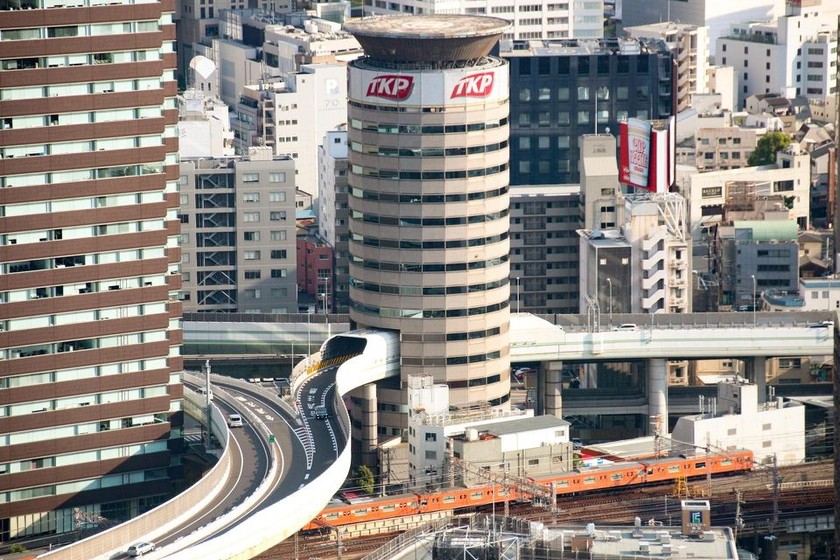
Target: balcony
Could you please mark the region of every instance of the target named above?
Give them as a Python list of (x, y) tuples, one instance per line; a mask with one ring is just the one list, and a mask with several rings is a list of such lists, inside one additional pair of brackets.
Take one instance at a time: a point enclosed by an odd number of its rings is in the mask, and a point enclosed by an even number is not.
[(763, 32), (744, 32), (742, 33), (730, 33), (726, 38), (734, 40), (748, 42), (766, 44), (777, 44), (777, 38), (775, 34), (770, 34)]
[(649, 296), (642, 298), (642, 306), (647, 312), (651, 312), (665, 308), (664, 305), (665, 294), (664, 290), (658, 290), (653, 292)]
[(658, 289), (665, 284), (666, 272), (663, 267), (662, 269), (652, 271), (649, 275), (642, 278), (641, 285), (642, 290), (649, 291), (649, 290)]

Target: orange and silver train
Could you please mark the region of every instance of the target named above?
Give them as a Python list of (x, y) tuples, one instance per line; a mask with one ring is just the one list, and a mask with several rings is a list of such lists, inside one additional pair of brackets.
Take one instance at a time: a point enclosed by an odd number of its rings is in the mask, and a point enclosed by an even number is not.
[[(638, 485), (665, 483), (680, 478), (689, 479), (693, 478), (745, 472), (753, 469), (754, 457), (752, 451), (739, 450), (717, 454), (692, 457), (677, 457), (614, 463), (596, 467), (586, 467), (567, 472), (527, 479), (549, 488), (554, 487), (558, 496), (620, 488)], [(446, 488), (427, 493), (409, 493), (373, 498), (365, 503), (329, 505), (311, 522), (302, 530), (315, 530), (325, 525), (340, 526), (447, 510), (468, 509), (500, 502), (530, 499), (530, 496), (520, 494), (511, 486), (509, 496), (501, 485), (486, 484), (467, 488), (461, 487)]]

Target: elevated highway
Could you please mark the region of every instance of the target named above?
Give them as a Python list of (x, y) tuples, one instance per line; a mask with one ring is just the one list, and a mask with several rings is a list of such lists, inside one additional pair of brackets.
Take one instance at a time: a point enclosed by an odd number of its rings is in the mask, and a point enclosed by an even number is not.
[[(149, 558), (177, 558), (181, 560), (248, 559), (287, 538), (315, 517), (343, 483), (350, 469), (350, 419), (341, 397), (356, 388), (399, 374), (399, 346), (396, 334), (379, 331), (347, 331), (344, 326), (330, 326), (328, 331), (341, 333), (327, 338), (321, 349), (296, 366), (292, 379), (293, 409), (254, 393), (247, 395), (244, 387), (226, 386), (225, 391), (252, 402), (263, 399), (262, 405), (243, 408), (273, 446), (272, 474), (233, 509), (242, 514), (235, 517), (223, 514), (186, 540), (171, 536)], [(681, 316), (673, 322), (646, 324), (639, 320), (634, 329), (608, 330), (595, 323), (551, 321), (528, 315), (514, 315), (511, 321), (511, 362), (541, 362), (541, 377), (546, 386), (545, 402), (548, 413), (553, 405), (560, 411), (560, 369), (563, 362), (647, 360), (654, 373), (648, 372), (647, 410), (667, 412), (667, 385), (657, 364), (671, 358), (741, 357), (762, 359), (775, 356), (826, 355), (833, 353), (833, 328), (816, 326), (819, 321), (831, 319), (829, 313), (804, 316), (792, 314), (755, 314), (736, 324), (707, 316)], [(253, 346), (257, 341), (283, 338), (283, 323), (264, 323), (243, 333), (242, 324), (214, 321), (212, 330), (216, 339), (225, 332), (224, 345), (229, 348), (241, 341)], [(161, 534), (159, 527), (147, 520), (139, 529), (112, 535), (108, 554), (86, 550), (83, 544), (70, 555), (55, 551), (54, 558), (108, 558), (142, 536)], [(276, 417), (287, 416), (288, 432), (281, 448), (293, 456), (289, 466), (280, 467), (280, 439), (268, 425)], [(231, 474), (232, 463), (230, 458), (222, 461), (224, 476), (215, 475), (212, 483), (201, 481), (205, 499), (194, 507), (206, 508), (214, 495), (212, 490)], [(187, 322), (184, 331), (187, 344), (201, 339), (202, 328)], [(217, 411), (214, 430), (229, 436), (220, 412)], [(314, 418), (314, 406), (323, 405), (328, 409), (327, 418)], [(218, 379), (219, 384), (237, 383)]]

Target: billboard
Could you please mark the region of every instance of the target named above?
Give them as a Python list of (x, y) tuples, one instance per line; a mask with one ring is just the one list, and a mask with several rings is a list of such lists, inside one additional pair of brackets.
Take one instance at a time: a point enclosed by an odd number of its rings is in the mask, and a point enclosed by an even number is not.
[(384, 105), (437, 106), (464, 104), (508, 99), (508, 73), (505, 65), (496, 65), (491, 67), (477, 68), (464, 68), (410, 72), (382, 72), (353, 67), (350, 71), (349, 95), (351, 99)]
[(675, 178), (676, 155), (675, 150), (675, 119), (672, 115), (668, 120), (650, 122), (635, 118), (619, 123), (620, 144), (619, 181), (623, 184), (657, 193), (668, 192)]

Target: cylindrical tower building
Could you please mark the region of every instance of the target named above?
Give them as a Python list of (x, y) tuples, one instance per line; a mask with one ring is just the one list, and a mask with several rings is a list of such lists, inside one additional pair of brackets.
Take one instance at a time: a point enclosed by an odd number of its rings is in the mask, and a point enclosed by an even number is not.
[(506, 408), (510, 394), (508, 342), (509, 313), (508, 72), (506, 61), (488, 54), (509, 24), (504, 20), (480, 16), (436, 15), (379, 17), (349, 21), (345, 26), (361, 43), (367, 55), (349, 66), (348, 130), (350, 173), (350, 317), (355, 326), (397, 330), (400, 334), (402, 389), (409, 374), (431, 374), (435, 381), (449, 384), (451, 403), (479, 402)]

